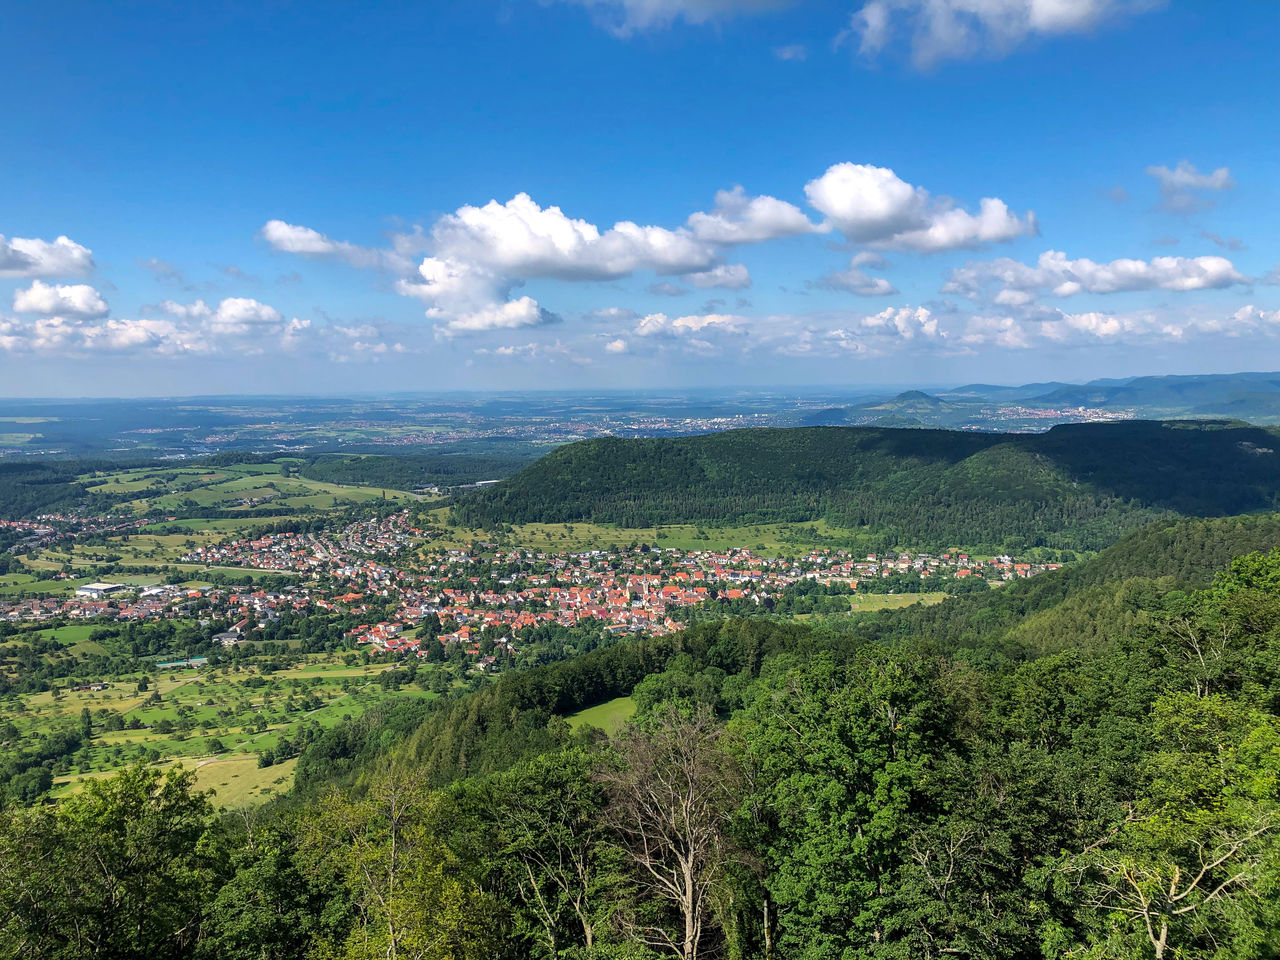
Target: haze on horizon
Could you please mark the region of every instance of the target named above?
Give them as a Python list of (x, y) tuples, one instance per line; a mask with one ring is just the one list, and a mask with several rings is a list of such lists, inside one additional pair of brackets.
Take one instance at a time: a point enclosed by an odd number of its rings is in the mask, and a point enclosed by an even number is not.
[(340, 395), (388, 391), (916, 385), (1003, 383), (1280, 369), (1280, 172), (1275, 142), (1280, 17), (1272, 4), (1185, 0), (492, 0), (463, 4), (108, 5), (58, 1), (8, 10), (0, 54), (23, 91), (7, 101), (0, 177), (0, 396)]

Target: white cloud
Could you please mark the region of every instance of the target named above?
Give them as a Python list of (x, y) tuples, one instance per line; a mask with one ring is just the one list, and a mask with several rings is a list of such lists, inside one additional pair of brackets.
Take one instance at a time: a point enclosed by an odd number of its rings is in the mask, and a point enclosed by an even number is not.
[(922, 252), (932, 252), (976, 247), (989, 243), (1005, 242), (1021, 236), (1036, 235), (1039, 230), (1034, 215), (1029, 211), (1022, 219), (1013, 213), (1002, 200), (995, 198), (981, 198), (979, 212), (975, 215), (959, 208), (938, 209), (932, 213), (926, 226), (899, 235), (889, 242), (892, 245)]
[(538, 358), (548, 360), (552, 362), (565, 361), (580, 365), (587, 365), (593, 362), (591, 358), (578, 354), (568, 345), (557, 340), (552, 343), (532, 342), (521, 344), (507, 344), (492, 348), (479, 348), (474, 351), (477, 355), (488, 355), (504, 358)]
[(1233, 313), (1231, 319), (1234, 324), (1245, 326), (1280, 326), (1280, 309), (1268, 310), (1250, 304), (1242, 307)]
[(628, 349), (628, 343), (625, 339), (617, 338), (606, 343), (604, 347), (605, 351), (612, 354), (619, 354), (626, 353)]
[(908, 35), (912, 59), (917, 67), (927, 68), (946, 60), (985, 56), (1001, 56), (1032, 37), (1088, 32), (1102, 22), (1157, 6), (1160, 0), (869, 0), (851, 16), (849, 32), (858, 38), (860, 54), (875, 58), (900, 35)]
[(891, 307), (874, 314), (852, 314), (844, 312), (828, 312), (805, 315), (777, 316), (755, 326), (750, 332), (751, 340), (775, 353), (787, 356), (826, 359), (843, 354), (855, 354), (861, 356), (882, 356), (907, 347), (916, 350), (944, 349), (949, 336), (939, 317), (926, 307)]
[(558, 206), (543, 208), (522, 192), (503, 205), (492, 200), (483, 207), (467, 206), (441, 218), (432, 229), (438, 257), (442, 252), (461, 261), (482, 265), (507, 276), (571, 279), (617, 279), (644, 268), (665, 274), (680, 274), (704, 270), (716, 264), (716, 249), (688, 232), (621, 221), (603, 232), (590, 222), (568, 218)]
[(811, 222), (801, 210), (792, 204), (770, 196), (748, 196), (740, 185), (730, 190), (721, 190), (716, 193), (714, 207), (711, 213), (697, 212), (689, 217), (687, 223), (694, 236), (700, 240), (722, 245), (760, 242), (776, 238), (815, 232), (822, 228)]
[(52, 242), (39, 239), (13, 237), (7, 239), (0, 234), (0, 277), (20, 277), (25, 278), (71, 276), (85, 276), (93, 270), (94, 263), (91, 250), (63, 236), (59, 236)]
[(1221, 288), (1249, 281), (1227, 259), (1219, 256), (1183, 257), (1158, 257), (1150, 260), (1120, 259), (1103, 264), (1086, 259), (1069, 260), (1063, 252), (1050, 250), (1042, 254), (1034, 267), (1005, 257), (989, 262), (972, 261), (952, 271), (941, 291), (977, 299), (987, 296), (992, 285), (1000, 287), (994, 298), (995, 302), (1010, 305), (1029, 303), (1035, 294), (1047, 292), (1056, 297), (1069, 297), (1083, 292), (1097, 294), (1156, 289), (1177, 292)]
[(184, 304), (171, 300), (162, 301), (159, 305), (159, 309), (172, 316), (185, 319), (204, 318), (212, 315), (213, 309), (201, 298), (189, 304)]
[(717, 266), (705, 271), (684, 275), (682, 279), (695, 287), (702, 289), (721, 288), (735, 290), (745, 289), (751, 286), (752, 280), (748, 270), (743, 264), (726, 264)]
[(568, 0), (596, 12), (605, 27), (620, 36), (628, 36), (635, 32), (670, 27), (677, 19), (696, 25), (730, 18), (739, 15), (753, 15), (789, 7), (795, 0)]
[(1162, 189), (1177, 190), (1187, 190), (1191, 189), (1220, 191), (1233, 188), (1234, 182), (1227, 167), (1221, 167), (1209, 173), (1202, 173), (1192, 164), (1182, 159), (1173, 170), (1163, 165), (1153, 165), (1146, 168), (1146, 173), (1158, 180)]
[(480, 207), (468, 205), (440, 218), (431, 230), (433, 253), (417, 268), (421, 281), (401, 280), (398, 291), (423, 299), (428, 305), (427, 316), (439, 320), (445, 335), (529, 326), (545, 322), (549, 316), (529, 297), (508, 301), (511, 291), (526, 279), (595, 280), (619, 279), (647, 269), (663, 275), (698, 275), (697, 285), (745, 284), (750, 280), (743, 267), (727, 267), (723, 273), (707, 273), (720, 265), (717, 246), (698, 238), (687, 228), (674, 230), (622, 221), (603, 231), (586, 220), (569, 218), (558, 206), (541, 207), (523, 192), (505, 203), (492, 201)]
[(108, 315), (109, 306), (99, 292), (89, 285), (48, 285), (35, 279), (30, 288), (15, 290), (13, 297), (14, 312), (47, 316), (62, 315), (85, 318), (98, 318)]
[(918, 336), (927, 339), (935, 339), (942, 335), (938, 320), (927, 307), (912, 307), (889, 308), (877, 314), (862, 318), (859, 325), (866, 330), (894, 330), (903, 340), (912, 340)]
[(555, 318), (541, 309), (533, 299), (526, 296), (517, 299), (456, 315), (428, 312), (428, 316), (435, 316), (443, 321), (437, 328), (441, 335), (448, 336), (463, 334), (534, 327), (553, 322)]
[(991, 344), (1008, 349), (1024, 349), (1032, 347), (1027, 326), (1010, 316), (973, 316), (968, 318), (963, 329), (957, 337), (957, 342), (965, 346), (975, 346)]
[(213, 326), (211, 319), (117, 318), (98, 321), (81, 318), (54, 317), (38, 319), (32, 322), (0, 321), (0, 348), (13, 352), (32, 353), (54, 353), (61, 357), (98, 354), (106, 351), (130, 354), (228, 356), (263, 354), (270, 349), (290, 351), (298, 345), (303, 332), (310, 327), (310, 321), (279, 319), (271, 323)]
[(1212, 202), (1200, 195), (1204, 192), (1219, 192), (1233, 188), (1235, 184), (1227, 167), (1221, 167), (1209, 173), (1202, 173), (1189, 161), (1181, 160), (1173, 170), (1165, 166), (1148, 166), (1145, 172), (1157, 180), (1162, 198), (1162, 207), (1169, 212), (1185, 213), (1210, 206)]
[(928, 193), (923, 188), (915, 187), (902, 180), (891, 169), (845, 162), (831, 166), (822, 176), (808, 182), (804, 189), (810, 204), (825, 215), (853, 242), (884, 241), (909, 230), (918, 229), (925, 225), (927, 218)]
[(789, 44), (773, 48), (773, 53), (776, 59), (783, 61), (804, 61), (807, 57), (807, 50), (805, 46), (801, 44)]
[(214, 335), (242, 336), (252, 334), (265, 329), (276, 328), (282, 323), (282, 315), (274, 308), (251, 298), (237, 298), (225, 298), (207, 319), (207, 328)]
[(227, 298), (214, 309), (201, 301), (186, 305), (167, 301), (160, 307), (168, 317), (114, 318), (103, 320), (91, 314), (47, 316), (31, 321), (0, 320), (0, 350), (27, 353), (56, 353), (61, 356), (91, 355), (106, 352), (163, 355), (235, 356), (261, 354), (271, 350), (291, 351), (298, 347), (311, 322), (295, 318), (287, 320), (273, 307), (248, 298)]
[(835, 271), (827, 274), (815, 281), (814, 285), (828, 289), (841, 290), (863, 296), (878, 296), (897, 294), (896, 288), (885, 278), (871, 276), (860, 268), (864, 265), (880, 268), (886, 265), (883, 258), (876, 254), (868, 252), (861, 252), (853, 257), (848, 268), (842, 271)]
[(273, 248), (279, 251), (310, 257), (339, 259), (357, 268), (380, 268), (403, 272), (410, 268), (412, 260), (404, 251), (398, 248), (403, 246), (403, 238), (393, 238), (393, 250), (376, 249), (334, 240), (324, 234), (309, 227), (292, 224), (276, 219), (267, 222), (260, 230), (261, 237)]
[(1033, 212), (1019, 218), (998, 198), (982, 198), (978, 215), (956, 207), (945, 199), (932, 199), (926, 189), (906, 183), (890, 169), (846, 162), (831, 166), (822, 176), (807, 183), (804, 189), (810, 203), (851, 241), (928, 252), (973, 247), (1035, 234), (1038, 229)]
[[(752, 278), (744, 264), (725, 262), (725, 252), (735, 246), (840, 229), (854, 242), (928, 251), (977, 246), (1035, 232), (1034, 216), (1017, 217), (1001, 200), (986, 198), (974, 215), (901, 180), (889, 169), (847, 163), (834, 166), (804, 188), (812, 205), (829, 219), (816, 225), (798, 206), (774, 197), (748, 195), (741, 186), (718, 192), (710, 212), (696, 212), (676, 229), (621, 220), (605, 230), (584, 219), (571, 218), (559, 206), (542, 206), (522, 192), (503, 203), (493, 200), (481, 206), (467, 205), (440, 217), (429, 230), (394, 237), (392, 250), (373, 250), (335, 241), (316, 230), (271, 220), (261, 235), (276, 248), (304, 255), (335, 257), (357, 265), (396, 267), (398, 293), (421, 299), (442, 336), (540, 325), (552, 317), (529, 295), (512, 300), (515, 290), (530, 280), (609, 281), (628, 278), (645, 271), (680, 279), (695, 288), (746, 289)], [(848, 288), (876, 294), (893, 292), (887, 281), (851, 274), (840, 280)], [(650, 286), (652, 292), (674, 294), (683, 290), (669, 281)], [(425, 249), (430, 253), (411, 269), (409, 251)]]
[(1015, 309), (1007, 314), (964, 316), (962, 329), (954, 340), (965, 347), (990, 345), (1013, 348), (1030, 348), (1039, 344), (1084, 345), (1100, 342), (1134, 344), (1179, 342), (1205, 336), (1238, 338), (1280, 334), (1280, 310), (1269, 310), (1248, 305), (1229, 313), (1220, 307), (1200, 306), (1187, 310), (1149, 309), (1120, 313), (1089, 311), (1074, 313), (1052, 308)]
[(673, 318), (661, 313), (655, 313), (644, 316), (637, 321), (633, 333), (639, 337), (657, 337), (661, 338), (684, 337), (715, 332), (737, 333), (742, 332), (748, 322), (744, 318), (736, 315), (718, 314), (689, 315)]

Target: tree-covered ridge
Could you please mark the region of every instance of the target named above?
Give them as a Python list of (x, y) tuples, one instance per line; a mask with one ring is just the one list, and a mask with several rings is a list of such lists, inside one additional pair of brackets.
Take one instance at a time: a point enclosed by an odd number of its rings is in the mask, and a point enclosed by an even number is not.
[(826, 427), (735, 431), (686, 438), (589, 440), (560, 448), (503, 483), (457, 497), (453, 510), (458, 520), (475, 526), (527, 522), (595, 522), (637, 527), (666, 523), (808, 522), (821, 518), (840, 528), (865, 532), (885, 544), (941, 549), (956, 545), (1015, 550), (1038, 545), (1098, 550), (1154, 518), (1169, 513), (1200, 516), (1234, 514), (1274, 508), (1280, 488), (1280, 434), (1238, 422), (1219, 422), (1131, 422), (1067, 425), (1039, 435), (998, 435), (948, 431)]
[(533, 456), (499, 453), (482, 453), (412, 454), (392, 456), (378, 455), (319, 455), (301, 467), (300, 474), (309, 478), (338, 484), (385, 487), (400, 490), (410, 490), (427, 486), (454, 486), (501, 478), (510, 475), (529, 463)]

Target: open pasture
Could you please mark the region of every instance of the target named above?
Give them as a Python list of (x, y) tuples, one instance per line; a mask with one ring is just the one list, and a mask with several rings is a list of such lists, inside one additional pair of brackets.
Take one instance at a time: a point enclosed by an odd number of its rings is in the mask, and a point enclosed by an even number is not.
[(702, 550), (717, 551), (746, 547), (763, 556), (791, 555), (825, 547), (848, 546), (858, 540), (859, 532), (833, 527), (824, 520), (801, 524), (777, 523), (727, 526), (675, 524), (636, 528), (590, 523), (545, 524), (537, 523), (513, 525), (511, 533), (464, 527), (450, 523), (447, 509), (442, 507), (430, 512), (431, 520), (444, 534), (432, 542), (432, 547), (459, 548), (478, 542), (496, 542), (542, 552), (572, 552), (642, 543), (655, 547), (678, 549), (684, 551)]
[(82, 475), (79, 479), (95, 493), (130, 496), (117, 507), (118, 511), (140, 515), (160, 511), (189, 511), (204, 508), (223, 510), (250, 510), (265, 503), (286, 507), (321, 509), (378, 499), (404, 499), (410, 495), (371, 487), (349, 486), (313, 480), (300, 476), (295, 462), (283, 459), (275, 462), (222, 465), (217, 467), (164, 465)]
[[(414, 684), (395, 691), (378, 682), (385, 664), (363, 664), (351, 656), (317, 654), (277, 671), (261, 663), (244, 668), (229, 667), (179, 668), (146, 674), (112, 676), (103, 690), (65, 690), (0, 697), (0, 728), (18, 748), (40, 735), (82, 728), (86, 710), (94, 729), (91, 741), (54, 772), (62, 791), (73, 789), (76, 781), (140, 762), (157, 763), (181, 762), (196, 767), (200, 786), (218, 790), (218, 804), (237, 805), (289, 788), (294, 764), (288, 760), (258, 770), (259, 755), (277, 751), (285, 740), (295, 744), (304, 728), (328, 728), (347, 717), (356, 717), (387, 696), (428, 698), (434, 696)], [(58, 637), (89, 643), (85, 626), (57, 628)]]

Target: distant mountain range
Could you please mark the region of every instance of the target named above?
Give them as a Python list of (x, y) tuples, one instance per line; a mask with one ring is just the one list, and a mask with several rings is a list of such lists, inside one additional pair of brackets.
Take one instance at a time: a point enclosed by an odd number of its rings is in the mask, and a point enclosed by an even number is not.
[(1097, 380), (1084, 384), (1044, 382), (1013, 386), (969, 384), (932, 395), (916, 390), (842, 407), (823, 408), (804, 416), (802, 426), (861, 425), (904, 427), (938, 427), (981, 430), (1044, 430), (1058, 423), (1102, 419), (1229, 418), (1261, 424), (1280, 424), (1280, 373), (1243, 373), (1215, 375), (1160, 376)]

